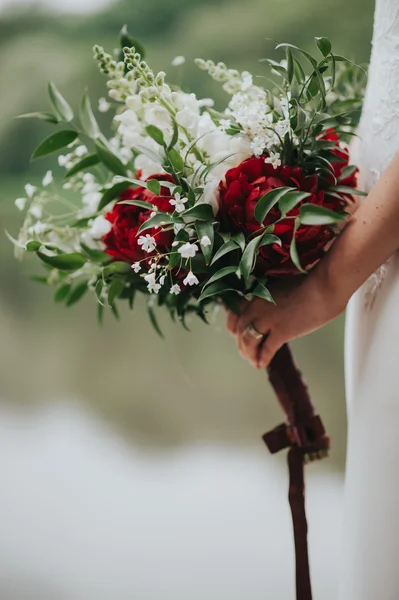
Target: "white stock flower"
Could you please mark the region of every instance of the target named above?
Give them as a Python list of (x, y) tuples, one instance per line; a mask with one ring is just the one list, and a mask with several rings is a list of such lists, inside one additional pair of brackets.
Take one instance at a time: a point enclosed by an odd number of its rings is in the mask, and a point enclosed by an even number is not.
[(178, 284), (174, 284), (170, 289), (170, 294), (174, 295), (178, 295), (181, 291), (181, 289), (179, 285)]
[(103, 216), (99, 215), (89, 223), (89, 229), (87, 230), (89, 234), (95, 239), (101, 238), (107, 234), (111, 230), (112, 226), (110, 222)]
[(31, 199), (37, 189), (37, 188), (29, 183), (25, 185), (25, 190), (28, 198)]
[(42, 181), (42, 183), (43, 187), (47, 187), (49, 185), (53, 182), (53, 175), (51, 170), (48, 170), (45, 175)]
[(15, 201), (15, 205), (20, 211), (24, 210), (27, 200), (27, 198), (17, 198)]
[(186, 209), (185, 205), (187, 202), (187, 198), (181, 197), (180, 193), (176, 193), (174, 197), (174, 198), (169, 201), (170, 204), (175, 207), (175, 210), (179, 213), (184, 212), (185, 208)]
[(221, 119), (219, 122), (219, 126), (221, 130), (221, 131), (225, 132), (231, 125), (231, 120), (227, 119)]
[(109, 112), (107, 111), (111, 108), (111, 104), (106, 100), (107, 99), (103, 97), (99, 99), (98, 104), (98, 108), (99, 112), (104, 113)]
[(137, 273), (141, 270), (141, 266), (139, 262), (136, 262), (132, 264), (131, 267), (134, 271), (136, 273)]
[(200, 282), (191, 270), (186, 277), (183, 282), (184, 285), (188, 285), (191, 286), (196, 285)]
[(144, 251), (148, 253), (153, 252), (156, 248), (156, 241), (154, 237), (149, 234), (144, 235), (146, 236), (140, 236), (138, 239), (138, 245), (141, 246)]
[(177, 56), (171, 61), (171, 65), (176, 67), (181, 65), (185, 63), (186, 61), (185, 57), (183, 56)]
[(194, 258), (198, 250), (198, 246), (196, 244), (192, 244), (188, 242), (184, 244), (178, 249), (178, 251), (184, 259)]
[(281, 166), (282, 162), (280, 157), (280, 153), (276, 152), (270, 152), (270, 153), (269, 157), (266, 157), (264, 162), (267, 164), (271, 164), (275, 169)]
[(146, 179), (152, 175), (161, 174), (165, 172), (161, 164), (156, 162), (144, 154), (139, 154), (136, 158), (134, 162), (134, 166), (137, 171), (142, 171), (142, 180)]
[(42, 218), (43, 212), (42, 207), (38, 204), (32, 204), (31, 208), (30, 206), (29, 212), (34, 218), (38, 219), (38, 220)]
[(150, 273), (144, 277), (145, 281), (148, 283), (147, 287), (150, 293), (153, 293), (158, 294), (159, 290), (161, 289), (161, 285), (157, 283), (156, 282), (156, 274), (154, 273)]
[(29, 234), (33, 234), (40, 235), (45, 231), (47, 227), (46, 224), (42, 223), (41, 221), (37, 221), (33, 226), (29, 227), (28, 232)]
[(288, 133), (289, 133), (291, 128), (290, 126), (290, 122), (287, 118), (283, 120), (279, 121), (275, 124), (274, 128), (277, 134), (282, 138)]
[(209, 236), (206, 235), (202, 237), (200, 241), (201, 246), (206, 247), (210, 246), (212, 243), (209, 237)]

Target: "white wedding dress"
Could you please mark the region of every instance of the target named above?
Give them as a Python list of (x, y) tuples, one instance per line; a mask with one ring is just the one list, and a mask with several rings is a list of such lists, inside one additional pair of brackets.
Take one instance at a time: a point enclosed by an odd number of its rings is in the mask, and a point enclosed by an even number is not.
[[(346, 347), (346, 373), (349, 428), (343, 548), (339, 589), (339, 600), (399, 600), (399, 253), (395, 255), (358, 290), (350, 302), (347, 314)], [(360, 165), (361, 183), (366, 192), (370, 190), (399, 147), (399, 0), (376, 0), (373, 45), (367, 91), (359, 132), (360, 140), (353, 161)]]

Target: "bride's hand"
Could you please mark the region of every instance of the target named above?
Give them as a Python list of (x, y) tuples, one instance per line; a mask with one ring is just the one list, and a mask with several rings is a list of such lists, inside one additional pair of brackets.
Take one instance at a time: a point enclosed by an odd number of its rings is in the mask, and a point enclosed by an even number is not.
[[(322, 282), (313, 276), (313, 284), (303, 286), (304, 280), (299, 278), (273, 290), (275, 305), (260, 298), (256, 298), (242, 305), (240, 317), (228, 310), (227, 328), (235, 336), (240, 354), (251, 362), (255, 368), (264, 368), (268, 365), (275, 354), (283, 344), (317, 329), (331, 320), (341, 312), (340, 308), (334, 307), (328, 289), (323, 288)], [(256, 332), (261, 333), (263, 337), (256, 336)]]

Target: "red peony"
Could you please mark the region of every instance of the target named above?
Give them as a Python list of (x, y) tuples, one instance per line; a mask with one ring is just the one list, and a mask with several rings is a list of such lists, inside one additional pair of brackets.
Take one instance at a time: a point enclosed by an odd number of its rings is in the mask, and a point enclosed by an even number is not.
[[(162, 212), (173, 212), (173, 208), (169, 201), (172, 197), (168, 188), (162, 187), (159, 197), (143, 187), (137, 187), (136, 189), (128, 188), (120, 194), (119, 200), (110, 212), (105, 215), (106, 219), (112, 224), (112, 229), (103, 238), (107, 253), (117, 260), (133, 263), (152, 256), (144, 252), (138, 244), (138, 231), (141, 225), (149, 219), (154, 205)], [(158, 228), (146, 230), (143, 235), (148, 234), (156, 238), (158, 251), (167, 252), (173, 241), (173, 231), (165, 232)], [(148, 202), (148, 210), (140, 207), (119, 203), (123, 200), (137, 200)], [(175, 183), (171, 175), (163, 174), (161, 175), (154, 175), (148, 178)]]
[[(304, 202), (323, 206), (335, 211), (344, 209), (345, 201), (325, 194), (324, 190), (319, 189), (319, 179), (318, 175), (307, 176), (300, 167), (282, 166), (275, 168), (270, 164), (266, 164), (263, 157), (252, 157), (227, 172), (225, 182), (220, 183), (220, 218), (227, 231), (241, 231), (247, 237), (261, 229), (261, 225), (255, 219), (254, 210), (258, 200), (265, 194), (274, 189), (287, 186), (312, 193)], [(260, 247), (257, 269), (269, 275), (278, 276), (297, 274), (298, 272), (290, 257), (290, 247), (294, 231), (294, 219), (285, 219), (275, 225), (274, 234), (282, 240), (282, 247), (277, 244)], [(300, 226), (296, 233), (296, 244), (303, 269), (307, 268), (320, 259), (327, 243), (335, 236), (329, 226)], [(267, 215), (263, 225), (272, 225), (280, 218), (281, 214), (276, 204)], [(299, 208), (295, 207), (288, 215), (293, 216), (299, 213)]]

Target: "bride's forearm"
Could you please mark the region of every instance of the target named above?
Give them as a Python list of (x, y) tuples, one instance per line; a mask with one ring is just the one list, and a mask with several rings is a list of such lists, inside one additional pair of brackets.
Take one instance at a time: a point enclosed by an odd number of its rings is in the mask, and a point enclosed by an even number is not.
[(322, 288), (323, 296), (328, 291), (331, 303), (329, 308), (338, 315), (344, 308), (352, 295), (376, 269), (390, 257), (399, 247), (399, 153), (397, 153), (380, 179), (354, 215), (327, 255), (307, 278), (303, 286), (305, 292)]

